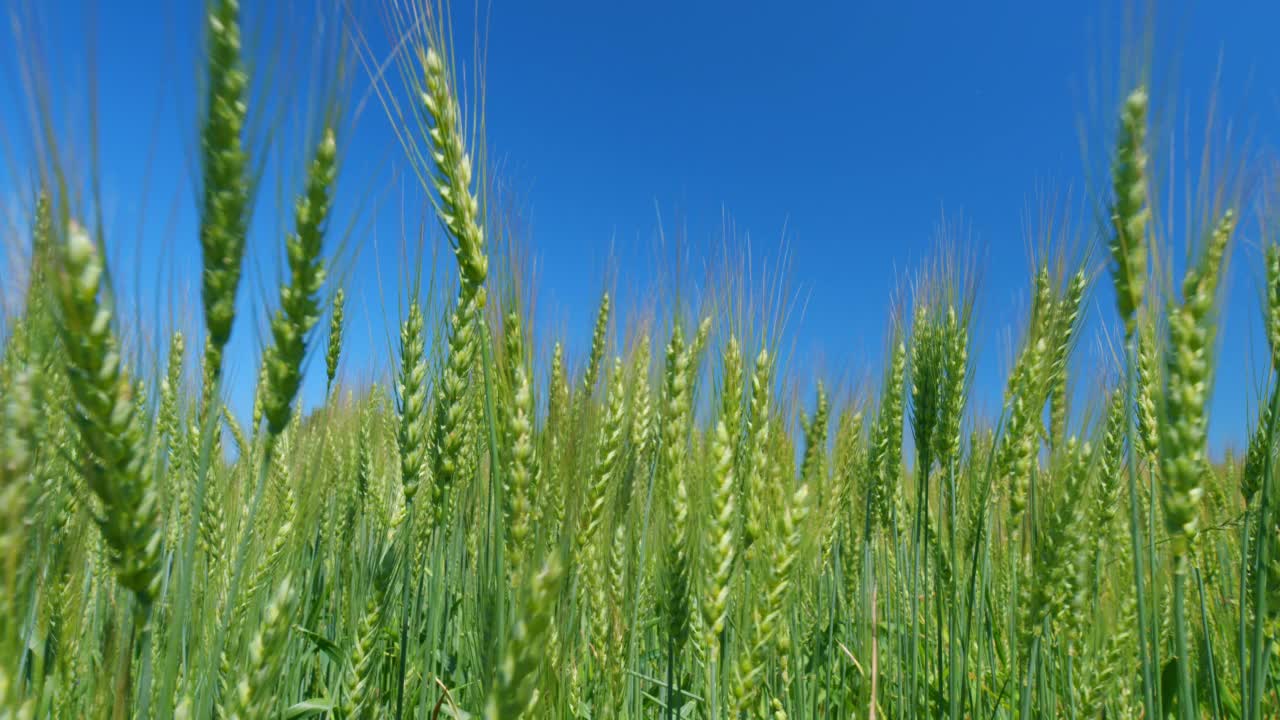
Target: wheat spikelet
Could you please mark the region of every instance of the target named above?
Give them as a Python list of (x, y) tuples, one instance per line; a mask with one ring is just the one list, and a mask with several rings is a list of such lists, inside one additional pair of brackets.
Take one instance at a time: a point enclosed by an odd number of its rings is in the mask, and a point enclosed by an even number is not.
[(203, 258), (202, 295), (208, 336), (205, 349), (202, 413), (212, 411), (211, 400), (221, 375), (223, 349), (231, 334), (248, 222), (249, 191), (248, 162), (242, 139), (246, 115), (247, 78), (241, 58), (238, 0), (219, 0), (208, 12), (208, 89), (206, 113), (201, 138), (203, 180), (200, 237)]
[(426, 447), (424, 419), (426, 396), (426, 368), (422, 311), (417, 302), (411, 302), (407, 318), (401, 326), (400, 339), (399, 415), (398, 440), (400, 456), (401, 480), (407, 504), (413, 502), (425, 469)]
[(968, 325), (958, 315), (954, 306), (949, 306), (942, 327), (943, 359), (941, 365), (942, 387), (937, 428), (934, 435), (936, 458), (943, 468), (950, 467), (952, 461), (958, 459), (961, 442), (961, 429), (967, 389), (968, 357)]
[(1053, 312), (1051, 360), (1047, 368), (1050, 409), (1049, 439), (1052, 447), (1057, 448), (1065, 433), (1068, 394), (1067, 364), (1079, 323), (1080, 306), (1083, 298), (1086, 282), (1084, 271), (1078, 271), (1072, 278), (1064, 294), (1055, 303)]
[(297, 593), (291, 585), (290, 577), (286, 575), (279, 583), (264, 613), (262, 624), (248, 647), (248, 662), (233, 690), (225, 716), (232, 720), (264, 719), (274, 717), (274, 687), (284, 667), (291, 626), (290, 622)]
[(333, 298), (331, 311), (326, 360), (326, 369), (327, 387), (332, 388), (336, 377), (341, 353), (344, 326), (345, 292), (343, 288), (338, 288)]
[(293, 403), (301, 382), (301, 367), (306, 351), (307, 336), (319, 317), (318, 293), (325, 277), (321, 249), (331, 203), (331, 191), (336, 175), (336, 139), (332, 129), (326, 129), (311, 162), (303, 195), (297, 201), (294, 235), (285, 242), (289, 271), (289, 283), (280, 289), (280, 307), (270, 325), (274, 344), (263, 359), (268, 372), (263, 410), (271, 436), (278, 436), (289, 422)]
[(771, 414), (770, 399), (772, 376), (771, 359), (766, 349), (762, 348), (756, 360), (751, 382), (751, 401), (748, 428), (749, 458), (740, 496), (743, 500), (743, 553), (749, 552), (756, 540), (764, 535), (766, 519), (766, 468)]
[(1234, 214), (1228, 210), (1214, 230), (1201, 262), (1188, 272), (1183, 284), (1183, 304), (1171, 311), (1169, 321), (1169, 346), (1166, 363), (1167, 379), (1160, 430), (1160, 446), (1162, 502), (1175, 560), (1181, 562), (1198, 533), (1200, 500), (1203, 495), (1202, 481), (1208, 465), (1207, 450), (1207, 388), (1213, 339), (1213, 311), (1223, 255), (1235, 224)]
[(735, 558), (736, 540), (733, 529), (735, 510), (734, 495), (737, 484), (734, 474), (733, 445), (724, 416), (716, 424), (712, 441), (712, 455), (714, 462), (710, 517), (706, 536), (702, 544), (706, 551), (705, 566), (706, 580), (701, 608), (704, 616), (704, 643), (708, 657), (716, 657), (719, 651), (720, 635), (724, 631), (728, 608), (731, 575)]
[(1148, 97), (1145, 88), (1139, 86), (1127, 97), (1122, 111), (1120, 132), (1112, 168), (1114, 199), (1111, 214), (1114, 232), (1110, 245), (1112, 277), (1116, 292), (1118, 308), (1128, 336), (1134, 333), (1137, 309), (1142, 306), (1147, 270), (1146, 226), (1151, 212), (1147, 206), (1146, 172), (1148, 160), (1145, 144)]
[(103, 504), (97, 520), (121, 585), (133, 592), (143, 610), (149, 607), (159, 588), (161, 539), (156, 494), (152, 477), (145, 475), (146, 463), (142, 446), (142, 433), (130, 382), (122, 368), (117, 342), (111, 330), (112, 313), (98, 302), (99, 286), (104, 269), (98, 251), (83, 228), (73, 223), (67, 230), (67, 240), (63, 249), (57, 293), (59, 303), (65, 366), (76, 408), (74, 415), (81, 442), (80, 468), (86, 483)]
[(563, 573), (558, 562), (553, 557), (532, 577), (521, 591), (516, 622), (512, 629), (501, 661), (498, 667), (495, 686), (489, 692), (484, 714), (486, 720), (516, 720), (530, 709), (536, 698), (537, 670), (549, 637), (554, 635), (553, 612)]
[(884, 384), (879, 412), (873, 433), (872, 449), (868, 457), (869, 472), (871, 479), (870, 504), (873, 514), (882, 528), (890, 527), (894, 500), (897, 495), (901, 464), (906, 354), (906, 343), (898, 342), (894, 346)]

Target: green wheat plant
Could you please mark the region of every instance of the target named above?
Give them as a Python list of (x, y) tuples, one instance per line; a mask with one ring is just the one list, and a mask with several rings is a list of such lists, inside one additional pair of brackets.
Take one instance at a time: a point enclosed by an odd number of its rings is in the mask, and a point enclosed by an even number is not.
[[(1077, 243), (1054, 227), (1028, 264), (1018, 303), (984, 304), (967, 247), (951, 240), (896, 292), (871, 366), (826, 368), (797, 351), (785, 301), (748, 295), (749, 267), (637, 297), (615, 282), (600, 283), (577, 337), (561, 337), (540, 310), (534, 272), (520, 259), (526, 237), (486, 143), (483, 69), (471, 66), (446, 2), (388, 2), (398, 52), (365, 65), (419, 184), (400, 191), (428, 217), (399, 285), (375, 288), (396, 305), (377, 329), (362, 326), (374, 292), (348, 280), (339, 226), (363, 240), (361, 183), (348, 181), (350, 87), (318, 66), (326, 103), (297, 144), (291, 122), (265, 122), (277, 77), (241, 45), (259, 16), (235, 0), (204, 3), (197, 86), (177, 88), (196, 109), (191, 236), (171, 239), (199, 261), (199, 277), (188, 277), (198, 317), (154, 324), (130, 311), (118, 244), (66, 159), (54, 153), (38, 167), (14, 254), (28, 265), (0, 323), (0, 720), (74, 717), (453, 720), (949, 718), (1268, 718), (1280, 715), (1280, 517), (1274, 495), (1280, 395), (1280, 249), (1252, 217), (1273, 190), (1212, 183), (1212, 217), (1185, 223), (1152, 179), (1170, 162), (1157, 96), (1138, 85), (1117, 101), (1107, 183), (1086, 178), (1100, 222)], [(1229, 259), (1256, 252), (1270, 367), (1245, 418), (1214, 418), (1213, 428), (1249, 427), (1248, 437), (1209, 440), (1214, 379), (1238, 371), (1242, 349), (1220, 332)], [(276, 203), (258, 191), (263, 157), (293, 163)], [(259, 245), (282, 258), (271, 282), (254, 277)], [(342, 30), (363, 55), (361, 20), (341, 13)], [(1166, 262), (1177, 247), (1196, 250), (1186, 265)], [(988, 348), (988, 332), (1003, 332), (1008, 346)]]

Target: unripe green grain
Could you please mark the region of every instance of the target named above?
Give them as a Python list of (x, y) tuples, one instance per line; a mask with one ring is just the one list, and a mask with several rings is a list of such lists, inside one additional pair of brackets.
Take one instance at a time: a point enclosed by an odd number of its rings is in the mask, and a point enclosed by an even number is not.
[(340, 358), (344, 327), (345, 293), (343, 288), (338, 288), (333, 298), (331, 311), (330, 324), (326, 357), (326, 369), (327, 387), (332, 388), (337, 375), (338, 365)]
[(580, 559), (584, 552), (591, 552), (590, 548), (598, 548), (596, 537), (602, 525), (606, 505), (615, 477), (621, 452), (625, 417), (625, 391), (623, 366), (621, 358), (615, 358), (609, 389), (606, 415), (601, 428), (595, 463), (588, 486), (584, 504), (578, 519), (579, 525), (575, 543), (575, 560)]
[(1103, 426), (1103, 433), (1097, 463), (1098, 480), (1091, 517), (1091, 533), (1096, 543), (1093, 569), (1097, 570), (1097, 562), (1114, 542), (1116, 533), (1115, 518), (1121, 502), (1121, 492), (1123, 485), (1124, 438), (1126, 429), (1125, 400), (1122, 388), (1112, 392), (1108, 405), (1108, 410)]
[(1261, 487), (1268, 453), (1274, 453), (1274, 439), (1270, 438), (1271, 404), (1262, 404), (1259, 416), (1247, 449), (1244, 466), (1241, 472), (1240, 491), (1246, 505), (1252, 502)]
[(1280, 373), (1280, 245), (1272, 244), (1267, 247), (1265, 258), (1266, 267), (1267, 327), (1267, 335), (1271, 351), (1271, 357), (1273, 368)]
[(949, 306), (943, 325), (943, 357), (941, 370), (943, 375), (938, 424), (934, 435), (936, 456), (940, 466), (948, 468), (953, 460), (958, 460), (961, 442), (961, 429), (968, 386), (968, 322), (959, 317), (954, 306)]
[(1049, 437), (1051, 446), (1057, 448), (1065, 433), (1068, 395), (1067, 367), (1079, 321), (1080, 308), (1087, 281), (1083, 269), (1072, 276), (1064, 294), (1056, 302), (1054, 306), (1051, 360), (1047, 368), (1050, 409), (1050, 420)]
[(817, 385), (817, 399), (814, 413), (805, 426), (805, 449), (801, 469), (801, 480), (815, 487), (820, 487), (826, 476), (826, 447), (828, 439), (828, 426), (830, 414), (830, 403), (825, 389), (820, 380)]
[(267, 383), (263, 409), (270, 436), (278, 436), (289, 422), (293, 403), (300, 385), (302, 364), (306, 353), (307, 336), (319, 317), (318, 292), (326, 277), (321, 252), (331, 201), (331, 193), (336, 174), (337, 147), (333, 129), (326, 129), (310, 165), (304, 193), (296, 203), (295, 234), (285, 241), (290, 280), (280, 291), (280, 307), (270, 325), (274, 344), (263, 357), (267, 368)]
[(706, 554), (704, 560), (706, 579), (701, 607), (704, 618), (704, 643), (708, 657), (718, 657), (720, 637), (725, 627), (730, 588), (730, 580), (735, 558), (736, 541), (733, 530), (733, 520), (735, 511), (734, 494), (736, 483), (734, 472), (732, 440), (723, 416), (716, 424), (712, 441), (712, 456), (714, 464), (710, 512), (707, 534), (702, 544)]
[(82, 476), (103, 506), (97, 521), (120, 583), (133, 592), (142, 608), (148, 608), (159, 589), (161, 537), (156, 494), (152, 477), (147, 474), (140, 421), (134, 401), (132, 385), (123, 369), (117, 342), (112, 331), (112, 313), (98, 301), (99, 288), (104, 269), (98, 250), (82, 227), (73, 223), (67, 230), (67, 241), (61, 252), (61, 265), (57, 287), (65, 367), (75, 405), (73, 416), (80, 438), (80, 461)]
[(1154, 463), (1159, 452), (1160, 432), (1160, 422), (1157, 412), (1157, 395), (1162, 382), (1159, 357), (1160, 351), (1154, 335), (1154, 328), (1149, 324), (1144, 324), (1138, 334), (1138, 361), (1135, 406), (1135, 420), (1139, 450), (1145, 458)]
[(1126, 335), (1131, 336), (1135, 330), (1137, 309), (1142, 306), (1147, 270), (1146, 228), (1150, 215), (1147, 200), (1146, 174), (1148, 158), (1145, 146), (1148, 97), (1145, 87), (1137, 87), (1126, 99), (1121, 116), (1121, 124), (1112, 171), (1114, 199), (1111, 214), (1114, 233), (1110, 245), (1112, 277), (1116, 292), (1118, 308), (1125, 325)]
[(685, 474), (690, 358), (684, 345), (682, 331), (677, 322), (667, 349), (666, 389), (664, 394), (661, 481), (660, 486), (667, 499), (670, 522), (663, 565), (662, 615), (667, 638), (674, 648), (673, 653), (678, 656), (688, 637), (690, 617), (688, 536), (689, 498)]
[(898, 341), (894, 346), (884, 384), (879, 413), (873, 433), (872, 450), (868, 458), (872, 486), (870, 496), (874, 515), (882, 528), (888, 528), (891, 523), (891, 515), (900, 480), (903, 424), (906, 344)]
[(223, 349), (231, 334), (248, 222), (249, 192), (248, 158), (242, 143), (246, 114), (247, 76), (244, 70), (241, 55), (238, 0), (219, 0), (209, 9), (207, 32), (208, 54), (208, 92), (201, 138), (203, 179), (200, 236), (203, 258), (202, 295), (208, 339), (205, 347), (203, 412), (208, 413), (211, 399), (221, 375)]
[(601, 299), (593, 329), (592, 340), (586, 369), (583, 377), (582, 390), (584, 401), (593, 393), (600, 371), (603, 360), (607, 342), (607, 333), (611, 308), (611, 302), (609, 294), (605, 293)]
[(932, 469), (932, 458), (930, 454), (934, 448), (934, 433), (938, 423), (943, 377), (944, 344), (943, 331), (927, 307), (922, 305), (917, 310), (912, 330), (910, 394), (911, 404), (911, 424), (917, 453), (920, 460), (917, 472), (927, 479)]
[(1061, 490), (1054, 503), (1053, 513), (1039, 538), (1041, 546), (1036, 555), (1035, 582), (1028, 587), (1031, 598), (1025, 630), (1033, 636), (1041, 632), (1045, 619), (1065, 629), (1067, 642), (1078, 642), (1080, 617), (1083, 612), (1085, 543), (1083, 520), (1086, 505), (1092, 450), (1088, 442), (1081, 446), (1073, 437), (1066, 445), (1061, 475)]
[(538, 670), (550, 637), (554, 635), (554, 609), (563, 575), (559, 562), (553, 556), (540, 571), (531, 576), (519, 593), (517, 619), (511, 630), (502, 659), (497, 669), (496, 683), (489, 692), (484, 711), (485, 720), (517, 720), (530, 709), (535, 700)]
[(1009, 378), (1006, 396), (1006, 416), (996, 460), (997, 474), (1010, 482), (1009, 502), (1013, 522), (1017, 521), (1026, 506), (1032, 467), (1039, 444), (1040, 418), (1044, 402), (1042, 379), (1048, 350), (1045, 339), (1036, 335), (1033, 326), (1031, 334)]
[(1163, 505), (1175, 562), (1183, 561), (1198, 531), (1200, 499), (1204, 493), (1202, 483), (1207, 467), (1207, 397), (1214, 329), (1214, 310), (1223, 255), (1235, 224), (1234, 213), (1227, 211), (1213, 232), (1201, 262), (1187, 273), (1183, 285), (1183, 304), (1171, 310), (1169, 320), (1169, 347), (1166, 358), (1167, 385), (1164, 395), (1160, 448)]
[(411, 302), (407, 318), (401, 326), (400, 339), (399, 417), (398, 438), (400, 456), (401, 480), (406, 501), (411, 503), (415, 497), (425, 469), (426, 445), (424, 420), (426, 396), (426, 379), (425, 342), (423, 331), (423, 318), (421, 308), (417, 302)]
[[(260, 626), (247, 648), (247, 661), (236, 684), (232, 687), (223, 716), (230, 720), (269, 719), (275, 717), (277, 698), (275, 687), (286, 662), (292, 615), (298, 594), (291, 586), (290, 576), (286, 575), (278, 585), (264, 612)], [(231, 668), (228, 656), (224, 654), (227, 670)]]
[(536, 465), (533, 431), (534, 407), (531, 384), (524, 363), (520, 362), (515, 366), (513, 393), (511, 405), (510, 452), (509, 468), (505, 476), (508, 484), (506, 496), (508, 505), (507, 531), (509, 543), (507, 549), (508, 561), (513, 568), (513, 577), (517, 577), (524, 558), (530, 551), (529, 545), (533, 519), (532, 494), (532, 484), (533, 472)]
[(484, 284), (487, 273), (484, 232), (479, 203), (472, 191), (472, 161), (466, 149), (461, 110), (453, 90), (451, 72), (435, 48), (429, 48), (421, 58), (426, 87), (420, 98), (432, 124), (428, 131), (431, 155), (435, 169), (432, 181), (439, 197), (439, 214), (448, 230), (464, 287), (479, 288)]
[(764, 536), (767, 517), (767, 467), (771, 413), (770, 400), (772, 377), (771, 359), (766, 349), (762, 348), (756, 360), (751, 383), (751, 401), (748, 433), (749, 455), (746, 476), (743, 480), (740, 495), (744, 501), (742, 505), (745, 514), (743, 520), (743, 553), (749, 552), (757, 539)]

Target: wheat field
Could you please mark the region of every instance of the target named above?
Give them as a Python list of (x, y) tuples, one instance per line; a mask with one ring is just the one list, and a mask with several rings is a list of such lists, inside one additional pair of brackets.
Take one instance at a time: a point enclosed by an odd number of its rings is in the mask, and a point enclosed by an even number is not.
[[(1148, 133), (1151, 98), (1136, 82), (1114, 111), (1109, 186), (1098, 190), (1097, 256), (1038, 263), (1025, 317), (988, 318), (1012, 329), (1016, 353), (994, 418), (975, 412), (972, 347), (976, 303), (959, 263), (937, 262), (892, 317), (880, 383), (855, 392), (832, 382), (798, 392), (766, 312), (747, 318), (728, 303), (681, 307), (623, 331), (609, 294), (601, 296), (585, 362), (569, 363), (561, 338), (541, 337), (496, 236), (473, 102), (464, 104), (449, 34), (430, 4), (400, 63), (414, 103), (403, 139), (447, 247), (447, 307), (424, 306), (418, 287), (390, 288), (405, 300), (386, 376), (361, 382), (340, 372), (350, 311), (332, 259), (331, 211), (340, 186), (342, 132), (328, 126), (312, 146), (280, 247), (286, 262), (257, 370), (251, 418), (227, 408), (226, 347), (245, 320), (236, 317), (253, 195), (253, 163), (245, 147), (250, 98), (237, 0), (207, 4), (198, 191), (201, 334), (148, 338), (163, 360), (148, 368), (121, 338), (131, 333), (108, 288), (108, 238), (53, 162), (43, 167), (25, 242), (29, 281), (21, 307), (4, 318), (0, 385), (0, 718), (594, 718), (1270, 718), (1280, 716), (1280, 519), (1273, 498), (1279, 388), (1273, 377), (1242, 457), (1209, 455), (1207, 400), (1225, 350), (1216, 337), (1224, 260), (1244, 241), (1266, 248), (1264, 321), (1274, 368), (1280, 369), (1280, 247), (1236, 230), (1250, 199), (1224, 188), (1185, 237), (1157, 231)], [(1073, 379), (1084, 302), (1102, 285), (1114, 294), (1115, 367)], [(326, 393), (321, 405), (301, 411), (301, 379), (324, 368)], [(1154, 258), (1192, 247), (1185, 272), (1171, 280)]]

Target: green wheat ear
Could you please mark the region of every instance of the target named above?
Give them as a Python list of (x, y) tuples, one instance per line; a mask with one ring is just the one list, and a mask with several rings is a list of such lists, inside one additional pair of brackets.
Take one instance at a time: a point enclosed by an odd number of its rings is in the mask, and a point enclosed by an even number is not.
[(431, 489), (434, 521), (438, 526), (445, 511), (446, 495), (463, 471), (464, 446), (471, 423), (467, 394), (472, 366), (481, 342), (488, 340), (478, 327), (483, 320), (480, 310), (484, 307), (488, 259), (485, 253), (485, 235), (480, 203), (473, 189), (473, 165), (466, 147), (461, 110), (452, 83), (451, 71), (433, 46), (420, 58), (426, 83), (421, 100), (429, 118), (428, 139), (434, 170), (431, 180), (438, 197), (437, 212), (448, 233), (458, 265), (459, 287), (457, 301), (449, 322), (448, 350), (442, 374), (437, 384), (430, 448), (433, 483)]
[(1137, 309), (1142, 305), (1147, 269), (1146, 228), (1150, 215), (1147, 200), (1146, 176), (1148, 157), (1145, 146), (1148, 97), (1145, 87), (1138, 87), (1127, 97), (1122, 111), (1120, 133), (1112, 169), (1114, 200), (1111, 213), (1114, 232), (1110, 245), (1112, 272), (1119, 312), (1125, 324), (1126, 335), (1131, 336), (1135, 330)]
[(424, 321), (420, 305), (414, 300), (410, 305), (407, 318), (402, 325), (400, 335), (400, 348), (401, 362), (398, 392), (400, 406), (399, 415), (398, 440), (403, 491), (407, 503), (413, 503), (426, 465), (427, 444), (425, 435), (426, 381), (425, 342), (423, 325)]
[(286, 575), (280, 582), (264, 613), (261, 626), (249, 645), (247, 663), (238, 682), (233, 689), (226, 717), (232, 720), (244, 720), (274, 717), (277, 698), (275, 687), (288, 659), (286, 651), (291, 629), (291, 620), (298, 593), (291, 586), (290, 576)]
[(99, 289), (104, 267), (98, 251), (85, 229), (72, 222), (62, 254), (57, 288), (65, 367), (75, 404), (73, 416), (81, 440), (80, 466), (87, 485), (103, 504), (97, 520), (121, 585), (134, 592), (141, 608), (148, 608), (159, 589), (161, 540), (156, 493), (150, 476), (145, 473), (146, 461), (142, 446), (143, 434), (131, 383), (123, 369), (109, 309), (99, 303)]
[(218, 0), (208, 15), (208, 90), (206, 114), (201, 136), (203, 178), (200, 238), (203, 257), (202, 294), (208, 338), (205, 351), (205, 401), (207, 405), (221, 375), (223, 349), (229, 340), (235, 315), (235, 305), (245, 244), (249, 198), (248, 159), (241, 140), (246, 117), (247, 76), (242, 66), (238, 0)]
[(1223, 256), (1235, 225), (1235, 216), (1229, 209), (1219, 222), (1199, 263), (1188, 271), (1183, 283), (1183, 303), (1169, 312), (1169, 347), (1166, 360), (1167, 378), (1160, 429), (1160, 456), (1162, 475), (1162, 497), (1167, 528), (1170, 534), (1175, 561), (1182, 562), (1198, 532), (1200, 501), (1204, 493), (1203, 480), (1209, 465), (1207, 454), (1207, 397), (1214, 330), (1214, 310)]
[(332, 188), (336, 175), (336, 139), (332, 129), (327, 128), (310, 164), (305, 191), (296, 204), (295, 233), (285, 242), (290, 281), (280, 291), (280, 308), (270, 324), (274, 345), (266, 354), (267, 382), (263, 410), (271, 436), (278, 436), (289, 423), (292, 405), (301, 382), (301, 370), (306, 351), (307, 336), (319, 317), (318, 291), (326, 278), (321, 252), (331, 201)]
[(1267, 335), (1269, 342), (1273, 367), (1276, 371), (1280, 373), (1280, 245), (1269, 245), (1266, 251), (1267, 311)]
[(510, 427), (507, 504), (508, 520), (507, 525), (507, 556), (512, 578), (518, 580), (523, 574), (522, 570), (529, 548), (533, 524), (532, 481), (536, 463), (533, 426), (535, 410), (529, 373), (522, 358), (515, 361)]
[(553, 624), (555, 607), (563, 574), (559, 561), (553, 555), (539, 572), (531, 576), (520, 590), (517, 602), (517, 616), (496, 674), (496, 681), (487, 698), (484, 714), (485, 720), (516, 720), (531, 709), (536, 700), (537, 675), (549, 640), (555, 631)]
[(326, 368), (327, 388), (333, 388), (337, 373), (341, 350), (344, 326), (345, 293), (342, 288), (338, 288), (333, 298), (327, 351), (326, 356)]
[(873, 432), (872, 447), (868, 457), (868, 466), (871, 484), (870, 507), (875, 518), (883, 529), (889, 528), (901, 471), (901, 459), (903, 435), (905, 373), (907, 352), (905, 343), (897, 342), (893, 348), (882, 394), (880, 408)]

